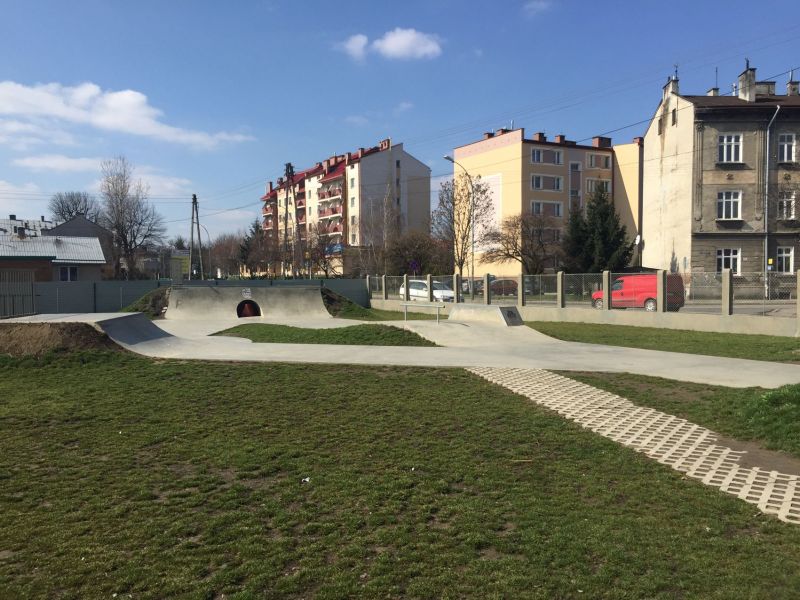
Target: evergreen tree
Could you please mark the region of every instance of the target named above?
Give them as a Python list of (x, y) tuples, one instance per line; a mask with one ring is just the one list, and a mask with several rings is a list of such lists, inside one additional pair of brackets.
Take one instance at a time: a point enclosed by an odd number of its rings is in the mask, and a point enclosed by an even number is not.
[(629, 264), (633, 251), (633, 242), (628, 242), (626, 228), (622, 223), (607, 192), (598, 189), (591, 196), (586, 207), (585, 215), (577, 211), (571, 214), (564, 241), (565, 262), (571, 272), (584, 272), (619, 271)]

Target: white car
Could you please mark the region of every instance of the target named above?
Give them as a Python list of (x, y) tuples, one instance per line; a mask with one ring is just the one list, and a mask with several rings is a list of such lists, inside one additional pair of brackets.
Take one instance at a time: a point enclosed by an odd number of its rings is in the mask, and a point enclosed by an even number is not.
[[(428, 286), (426, 280), (409, 280), (409, 298), (412, 300), (417, 300), (428, 301)], [(434, 301), (446, 302), (450, 302), (454, 301), (454, 293), (452, 289), (445, 284), (438, 282), (432, 282), (433, 290), (433, 297)], [(405, 286), (401, 285), (399, 291), (401, 298), (405, 298)]]

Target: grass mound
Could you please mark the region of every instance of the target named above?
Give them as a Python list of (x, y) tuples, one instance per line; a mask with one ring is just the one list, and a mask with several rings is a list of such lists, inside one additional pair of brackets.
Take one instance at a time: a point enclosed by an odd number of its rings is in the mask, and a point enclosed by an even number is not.
[(151, 319), (159, 318), (163, 316), (164, 309), (168, 306), (169, 293), (170, 287), (159, 287), (147, 293), (131, 304), (123, 309), (123, 312), (140, 312), (145, 314)]
[(741, 417), (759, 437), (775, 440), (773, 444), (777, 449), (788, 451), (800, 456), (800, 385), (790, 385), (750, 398), (739, 407)]
[(119, 350), (120, 348), (103, 333), (86, 323), (9, 323), (0, 325), (0, 355), (9, 355), (13, 357), (33, 356), (38, 357), (52, 353), (94, 350)]
[(215, 334), (247, 338), (256, 343), (288, 343), (393, 346), (436, 346), (436, 344), (410, 331), (386, 325), (372, 324), (364, 324), (338, 328), (322, 329), (310, 329), (271, 324), (244, 324)]
[(800, 358), (800, 341), (796, 338), (762, 335), (719, 333), (631, 326), (582, 323), (552, 322), (529, 322), (525, 324), (544, 334), (561, 340), (695, 354), (778, 362), (797, 362)]
[[(403, 312), (397, 311), (390, 311), (372, 308), (365, 308), (336, 293), (326, 288), (323, 288), (323, 300), (328, 311), (331, 315), (337, 318), (370, 321), (404, 320)], [(436, 318), (435, 314), (428, 314), (412, 312), (408, 312), (407, 316), (408, 320), (431, 320)]]

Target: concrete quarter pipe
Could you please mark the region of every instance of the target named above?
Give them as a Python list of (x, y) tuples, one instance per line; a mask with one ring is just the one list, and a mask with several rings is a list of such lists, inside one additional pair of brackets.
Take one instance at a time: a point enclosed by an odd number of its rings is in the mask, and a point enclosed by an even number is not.
[(324, 305), (321, 288), (317, 286), (289, 286), (251, 287), (243, 285), (222, 287), (210, 286), (176, 286), (171, 290), (168, 308), (165, 317), (169, 319), (198, 320), (227, 320), (238, 317), (261, 317), (271, 319), (294, 319), (306, 317), (321, 318), (332, 318)]

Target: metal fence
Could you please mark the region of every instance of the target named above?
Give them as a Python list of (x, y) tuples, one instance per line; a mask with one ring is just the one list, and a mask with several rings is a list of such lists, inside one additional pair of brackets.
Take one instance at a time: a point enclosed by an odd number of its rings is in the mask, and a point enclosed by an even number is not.
[(523, 291), (526, 305), (557, 305), (557, 275), (553, 274), (541, 274), (539, 275), (525, 275), (523, 279)]
[(401, 290), (404, 280), (404, 276), (386, 276), (386, 290), (389, 299), (402, 299), (403, 297)]
[(564, 281), (565, 307), (577, 307), (590, 308), (597, 305), (599, 300), (600, 306), (602, 306), (602, 298), (593, 298), (596, 292), (603, 292), (603, 278), (601, 273), (592, 273), (588, 274), (564, 274)]
[(721, 313), (722, 297), (722, 275), (718, 273), (681, 273), (684, 289), (685, 303), (681, 310), (685, 312), (716, 314)]
[(30, 315), (36, 312), (34, 289), (34, 272), (29, 270), (0, 270), (0, 318), (6, 318)]
[(383, 299), (383, 278), (377, 275), (373, 275), (375, 276), (370, 276), (369, 282), (369, 298)]
[(766, 274), (761, 273), (743, 273), (732, 278), (733, 296), (733, 301), (732, 305), (734, 314), (744, 314), (766, 316), (797, 317), (797, 279), (795, 273), (778, 273), (770, 272)]

